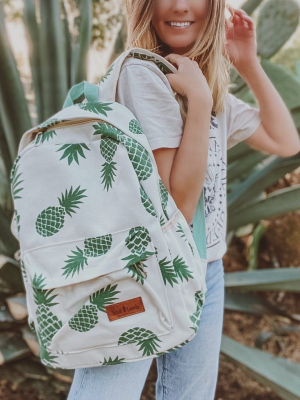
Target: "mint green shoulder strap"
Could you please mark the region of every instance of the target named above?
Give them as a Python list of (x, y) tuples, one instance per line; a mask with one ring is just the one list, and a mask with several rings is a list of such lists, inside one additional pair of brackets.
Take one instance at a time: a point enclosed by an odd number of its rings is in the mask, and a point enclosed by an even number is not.
[(206, 245), (206, 237), (205, 214), (204, 191), (203, 189), (199, 200), (197, 205), (193, 220), (193, 235), (199, 254), (201, 258), (206, 260), (207, 258)]
[(75, 104), (76, 103), (80, 103), (86, 98), (88, 102), (98, 102), (99, 100), (99, 87), (86, 81), (82, 81), (71, 88), (63, 105), (63, 109), (70, 106)]

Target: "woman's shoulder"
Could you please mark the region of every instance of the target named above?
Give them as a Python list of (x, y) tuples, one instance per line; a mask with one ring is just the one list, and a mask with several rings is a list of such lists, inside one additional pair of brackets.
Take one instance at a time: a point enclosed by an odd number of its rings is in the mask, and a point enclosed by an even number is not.
[(149, 61), (132, 57), (127, 57), (123, 63), (121, 68), (120, 75), (121, 81), (125, 76), (126, 81), (131, 80), (134, 82), (144, 82), (144, 84), (150, 83), (164, 87), (165, 87), (173, 94), (172, 88), (166, 76), (153, 61)]

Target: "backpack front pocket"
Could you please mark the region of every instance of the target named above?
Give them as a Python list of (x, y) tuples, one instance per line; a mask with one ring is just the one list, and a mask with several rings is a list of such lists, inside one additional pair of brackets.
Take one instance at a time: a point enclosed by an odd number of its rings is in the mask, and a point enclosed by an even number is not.
[[(31, 289), (28, 297), (38, 338), (45, 353), (76, 353), (95, 348), (105, 348), (121, 346), (137, 342), (137, 355), (150, 355), (159, 351), (163, 335), (170, 333), (173, 324), (168, 299), (156, 256), (156, 249), (146, 228), (136, 227), (107, 235), (48, 246), (28, 251), (23, 256), (24, 265), (31, 285)], [(143, 337), (145, 337), (144, 345), (140, 345)]]

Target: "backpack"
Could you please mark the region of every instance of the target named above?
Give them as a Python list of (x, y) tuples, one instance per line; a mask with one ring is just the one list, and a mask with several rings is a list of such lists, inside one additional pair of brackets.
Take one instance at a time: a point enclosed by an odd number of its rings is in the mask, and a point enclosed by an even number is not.
[(62, 109), (41, 124), (25, 132), (21, 138), (16, 159), (11, 170), (11, 186), (14, 208), (11, 230), (20, 243), (19, 258), (26, 294), (29, 327), (35, 331), (39, 342), (41, 363), (50, 367), (68, 369), (111, 365), (157, 357), (179, 348), (192, 340), (197, 331), (207, 291), (205, 278), (207, 265), (203, 190), (193, 220), (194, 229), (192, 233), (185, 218), (160, 178), (153, 153), (138, 121), (129, 109), (115, 101), (117, 82), (122, 64), (127, 57), (135, 57), (154, 62), (163, 73), (175, 72), (176, 68), (161, 56), (141, 48), (132, 48), (122, 53), (111, 65), (99, 84), (94, 85), (84, 81), (71, 88)]

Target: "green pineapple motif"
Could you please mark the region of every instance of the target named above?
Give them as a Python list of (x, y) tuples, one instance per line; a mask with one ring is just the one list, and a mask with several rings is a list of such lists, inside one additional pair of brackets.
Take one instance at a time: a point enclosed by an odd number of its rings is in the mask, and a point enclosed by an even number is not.
[[(192, 272), (188, 268), (188, 266), (184, 263), (183, 259), (176, 256), (172, 261), (170, 265), (170, 261), (166, 260), (167, 256), (161, 260), (158, 259), (157, 249), (155, 246), (157, 260), (160, 267), (161, 272), (165, 286), (168, 282), (172, 287), (174, 283), (178, 284), (178, 277), (182, 282), (184, 278), (188, 281), (189, 278), (193, 278)], [(170, 250), (169, 251), (170, 257), (172, 257)]]
[(98, 114), (104, 115), (107, 116), (107, 115), (106, 111), (110, 111), (114, 110), (108, 105), (114, 104), (112, 102), (108, 103), (102, 102), (90, 102), (86, 103), (81, 103), (75, 104), (77, 107), (83, 110), (92, 112)]
[(52, 117), (48, 119), (42, 123), (37, 126), (37, 128), (44, 128), (54, 126), (61, 122), (62, 121), (56, 118), (52, 118)]
[(161, 272), (165, 286), (168, 282), (173, 288), (173, 284), (175, 283), (178, 284), (177, 275), (174, 269), (174, 265), (169, 263), (171, 262), (166, 260), (167, 257), (166, 257), (161, 260), (159, 260), (159, 264)]
[(105, 75), (101, 78), (100, 83), (104, 81), (109, 76), (113, 69), (114, 64), (112, 64), (107, 71)]
[(173, 260), (173, 264), (175, 272), (178, 278), (180, 278), (183, 283), (183, 279), (185, 279), (187, 282), (189, 278), (194, 279), (194, 278), (191, 271), (188, 268), (183, 259), (184, 258), (179, 258), (179, 255), (177, 255)]
[(134, 133), (135, 134), (144, 134), (140, 125), (139, 121), (135, 119), (132, 119), (129, 123), (129, 128), (130, 132)]
[(115, 172), (113, 171), (116, 171), (116, 162), (112, 161), (116, 153), (118, 146), (118, 141), (109, 137), (103, 137), (100, 142), (100, 151), (101, 155), (105, 158), (106, 162), (101, 166), (103, 167), (101, 171), (102, 173), (101, 177), (103, 177), (102, 184), (104, 181), (104, 186), (107, 190), (108, 192), (109, 187), (112, 187), (112, 181), (114, 181), (114, 176), (116, 176)]
[(118, 345), (124, 345), (128, 344), (135, 343), (139, 346), (139, 351), (143, 351), (143, 356), (149, 356), (154, 354), (160, 346), (158, 343), (162, 341), (151, 331), (140, 327), (136, 327), (131, 329), (130, 329), (122, 334), (119, 339)]
[(95, 327), (98, 322), (98, 311), (106, 312), (105, 305), (114, 304), (112, 303), (119, 298), (113, 296), (121, 292), (116, 290), (117, 284), (113, 286), (109, 285), (99, 290), (91, 295), (89, 299), (91, 304), (87, 305), (83, 305), (77, 313), (70, 319), (68, 323), (71, 329), (81, 332), (86, 332), (90, 330)]
[[(49, 142), (50, 139), (53, 139), (53, 136), (58, 134), (53, 130), (49, 130), (47, 131), (42, 133), (41, 135), (37, 134), (35, 138), (35, 144), (38, 144), (39, 142), (44, 143), (45, 141)], [(57, 123), (60, 122), (59, 120)]]
[(35, 273), (32, 284), (34, 295), (34, 300), (37, 306), (36, 312), (39, 335), (42, 343), (46, 347), (49, 345), (53, 337), (62, 326), (62, 322), (51, 312), (51, 307), (58, 304), (60, 303), (53, 303), (53, 301), (58, 295), (51, 295), (54, 289), (47, 290), (42, 288), (46, 285), (42, 282), (46, 279), (42, 277), (42, 273), (38, 278)]
[(39, 340), (40, 350), (40, 358), (42, 363), (50, 367), (54, 367), (53, 364), (57, 364), (57, 361), (54, 360), (59, 356), (50, 355), (50, 354), (47, 350), (45, 345), (40, 335), (40, 331), (37, 331), (36, 333)]
[(139, 180), (145, 180), (149, 178), (153, 172), (153, 168), (152, 166), (151, 159), (146, 149), (135, 140), (130, 137), (125, 135), (122, 131), (115, 127), (110, 124), (102, 122), (92, 126), (96, 129), (93, 135), (100, 134), (105, 137), (109, 137), (118, 141), (122, 143), (126, 148), (131, 162)]
[(62, 268), (64, 270), (63, 275), (66, 275), (66, 279), (72, 272), (72, 276), (77, 273), (84, 269), (84, 264), (88, 266), (88, 257), (98, 257), (107, 253), (111, 247), (112, 243), (112, 237), (111, 233), (106, 235), (100, 236), (92, 238), (88, 238), (84, 240), (84, 250), (82, 250), (76, 246), (77, 250), (71, 252), (75, 255), (68, 256), (69, 260), (65, 261), (67, 265)]
[(28, 324), (29, 328), (33, 331), (36, 332), (35, 326), (33, 321), (30, 321)]
[(59, 160), (61, 160), (67, 157), (68, 157), (68, 165), (69, 165), (75, 160), (79, 166), (79, 164), (78, 155), (82, 157), (82, 158), (86, 158), (83, 149), (89, 150), (90, 151), (89, 147), (84, 143), (77, 143), (73, 144), (65, 144), (56, 151), (60, 151), (64, 150), (64, 152), (62, 156)]
[(163, 210), (164, 213), (168, 221), (170, 219), (167, 213), (167, 210), (166, 210), (168, 202), (169, 194), (169, 193), (166, 188), (161, 178), (159, 178), (159, 186), (161, 201), (162, 206)]
[(17, 187), (23, 182), (25, 181), (21, 180), (21, 182), (19, 179), (22, 174), (23, 173), (18, 173), (19, 164), (18, 164), (21, 157), (20, 155), (18, 156), (17, 156), (13, 164), (10, 175), (10, 179), (12, 196), (14, 200), (23, 198), (19, 195), (19, 192), (23, 190), (24, 188)]
[(190, 248), (193, 255), (194, 256), (195, 256), (193, 248), (190, 242), (188, 242)]
[(20, 231), (20, 215), (19, 215), (17, 210), (15, 208), (14, 211), (14, 219), (16, 223), (18, 234)]
[(160, 225), (163, 226), (166, 222), (167, 224), (167, 222), (164, 216), (162, 214), (160, 217)]
[(24, 281), (24, 282), (28, 282), (26, 281), (28, 280), (26, 271), (24, 263), (22, 259), (20, 260), (21, 274)]
[(191, 251), (194, 257), (194, 252), (191, 244), (188, 240), (184, 232), (182, 225), (178, 222), (177, 223), (178, 230), (175, 231), (178, 232), (182, 235), (180, 236), (183, 237), (186, 242), (187, 240), (190, 247)]
[(103, 362), (102, 365), (102, 366), (107, 365), (115, 365), (124, 363), (125, 358), (118, 358), (118, 355), (114, 360), (110, 357), (109, 356), (108, 361), (105, 357)]
[(36, 230), (41, 236), (48, 237), (53, 235), (58, 232), (64, 225), (66, 212), (69, 216), (73, 216), (70, 214), (76, 212), (72, 208), (79, 208), (77, 204), (82, 203), (79, 199), (87, 196), (82, 194), (87, 189), (79, 190), (80, 186), (77, 187), (73, 193), (72, 185), (69, 192), (65, 191), (65, 195), (62, 194), (62, 198), (57, 198), (59, 199), (60, 207), (50, 206), (43, 210), (38, 216), (36, 220)]
[(127, 248), (133, 253), (121, 260), (129, 260), (125, 267), (127, 267), (128, 271), (132, 273), (132, 277), (136, 277), (136, 281), (141, 281), (142, 285), (147, 275), (145, 269), (146, 265), (142, 263), (147, 257), (155, 253), (153, 252), (145, 251), (151, 241), (151, 237), (147, 228), (138, 226), (130, 229), (129, 233), (125, 241)]
[(147, 212), (153, 216), (157, 217), (158, 218), (157, 214), (152, 202), (151, 201), (149, 197), (141, 185), (140, 187), (140, 191), (142, 204), (143, 204)]
[(178, 345), (172, 348), (171, 348), (164, 352), (157, 353), (156, 356), (161, 356), (172, 352), (182, 347), (190, 341), (191, 340), (187, 340)]
[(190, 319), (194, 325), (190, 328), (197, 332), (200, 322), (200, 318), (202, 311), (203, 306), (205, 297), (203, 292), (202, 290), (198, 290), (195, 294), (196, 310), (191, 316), (190, 314)]

